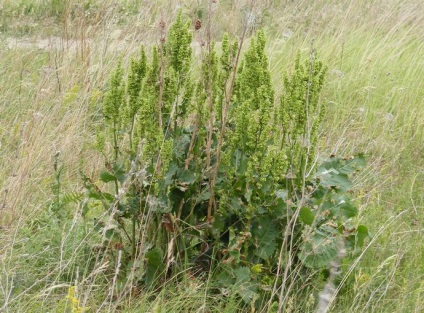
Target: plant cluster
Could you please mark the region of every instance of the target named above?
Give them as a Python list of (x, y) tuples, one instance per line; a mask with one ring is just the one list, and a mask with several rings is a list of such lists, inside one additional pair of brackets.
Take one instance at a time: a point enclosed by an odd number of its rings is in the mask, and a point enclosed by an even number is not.
[[(216, 292), (234, 292), (247, 304), (260, 306), (277, 297), (277, 291), (296, 283), (291, 271), (301, 268), (324, 269), (340, 256), (339, 251), (361, 246), (367, 234), (366, 226), (355, 227), (348, 222), (358, 213), (349, 194), (351, 187), (350, 177), (365, 163), (362, 155), (346, 159), (332, 157), (317, 164), (318, 129), (325, 110), (319, 99), (326, 70), (313, 51), (306, 63), (296, 58), (293, 73), (284, 75), (282, 94), (277, 97), (271, 82), (263, 31), (250, 40), (250, 46), (242, 57), (241, 42), (232, 42), (225, 34), (220, 52), (212, 42), (208, 43), (199, 68), (195, 68), (191, 46), (192, 34), (180, 14), (158, 46), (148, 54), (143, 46), (138, 57), (131, 60), (127, 70), (120, 64), (112, 75), (103, 100), (103, 122), (98, 133), (98, 146), (105, 158), (105, 167), (97, 181), (83, 174), (87, 197), (83, 210), (86, 217), (94, 216), (96, 225), (104, 241), (103, 256), (111, 261), (111, 274), (123, 287), (156, 288), (172, 277), (184, 272), (193, 276), (208, 279)], [(166, 25), (161, 25), (164, 34)]]

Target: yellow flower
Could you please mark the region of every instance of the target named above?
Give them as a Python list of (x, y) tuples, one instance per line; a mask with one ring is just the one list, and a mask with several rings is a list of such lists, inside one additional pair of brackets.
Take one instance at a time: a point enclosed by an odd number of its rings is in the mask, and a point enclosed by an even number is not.
[(258, 274), (262, 272), (262, 269), (263, 265), (261, 264), (257, 264), (251, 267), (251, 272), (255, 274)]
[(68, 291), (68, 293), (66, 297), (65, 298), (69, 300), (72, 306), (72, 313), (82, 313), (90, 309), (88, 308), (84, 308), (80, 307), (78, 297), (77, 299), (76, 292), (76, 288), (75, 286), (71, 286)]

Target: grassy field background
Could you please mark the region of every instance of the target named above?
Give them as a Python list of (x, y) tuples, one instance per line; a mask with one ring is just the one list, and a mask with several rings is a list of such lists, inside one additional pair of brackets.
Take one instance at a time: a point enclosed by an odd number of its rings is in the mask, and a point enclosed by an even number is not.
[[(424, 235), (423, 231), (424, 179), (424, 4), (421, 0), (313, 1), (256, 1), (250, 14), (250, 1), (220, 1), (214, 4), (213, 36), (218, 42), (225, 31), (236, 37), (240, 34), (244, 19), (249, 15), (254, 29), (264, 28), (268, 41), (267, 49), (274, 82), (281, 87), (281, 73), (290, 68), (298, 51), (307, 56), (313, 41), (320, 57), (330, 68), (322, 97), (327, 109), (320, 145), (321, 155), (337, 154), (343, 156), (364, 152), (368, 158), (367, 166), (356, 179), (357, 202), (361, 210), (357, 222), (368, 226), (373, 235), (363, 252), (354, 259), (346, 260), (341, 287), (330, 312), (424, 312)], [(163, 20), (169, 25), (179, 9), (190, 19), (207, 19), (207, 1), (112, 1), (4, 0), (0, 5), (0, 277), (0, 312), (68, 312), (63, 307), (70, 287), (62, 282), (71, 271), (85, 274), (80, 242), (90, 239), (89, 227), (78, 223), (78, 204), (68, 205), (71, 222), (63, 225), (49, 221), (48, 208), (54, 196), (50, 187), (54, 182), (53, 161), (57, 151), (63, 165), (62, 190), (67, 193), (83, 191), (79, 171), (95, 173), (102, 167), (102, 160), (94, 150), (95, 125), (100, 113), (99, 98), (107, 80), (121, 55), (124, 63), (145, 44), (159, 41), (158, 21)], [(206, 293), (207, 286), (192, 281), (177, 287), (165, 287), (159, 296), (143, 295), (132, 301), (118, 304), (123, 312), (234, 312), (237, 302), (219, 303)], [(116, 304), (104, 303), (97, 296), (101, 291), (94, 285), (80, 292), (80, 299), (95, 312), (116, 311)], [(292, 305), (286, 312), (314, 312), (314, 290), (311, 297)], [(202, 29), (194, 33), (195, 51), (200, 55), (206, 32)]]

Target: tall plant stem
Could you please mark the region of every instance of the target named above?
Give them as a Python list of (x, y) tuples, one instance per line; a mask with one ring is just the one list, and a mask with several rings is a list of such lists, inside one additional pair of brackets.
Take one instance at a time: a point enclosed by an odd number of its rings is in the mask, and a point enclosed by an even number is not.
[[(114, 161), (115, 165), (118, 160), (119, 154), (119, 150), (117, 132), (117, 124), (115, 118), (113, 124), (113, 129), (114, 147)], [(114, 181), (115, 187), (115, 192), (117, 195), (119, 191), (119, 187), (117, 178), (115, 177)]]
[[(306, 185), (307, 169), (309, 161), (309, 157), (311, 152), (311, 123), (309, 110), (311, 87), (313, 83), (313, 72), (315, 57), (315, 52), (313, 46), (313, 42), (312, 40), (309, 62), (308, 75), (307, 88), (305, 96), (305, 106), (306, 122), (304, 132), (304, 136), (307, 135), (304, 139), (307, 143), (307, 150), (306, 154), (302, 152), (300, 153), (301, 161), (301, 171), (300, 175), (301, 185), (301, 195), (298, 201), (299, 204), (290, 221), (287, 226), (284, 241), (288, 246), (289, 249), (288, 254), (288, 258), (290, 265), (293, 261), (293, 251), (295, 244), (293, 241), (295, 228), (294, 224), (297, 220), (302, 206), (306, 197)], [(293, 285), (292, 281), (286, 290), (286, 283), (289, 273), (290, 266), (286, 265), (283, 276), (283, 283), (282, 283), (279, 295), (279, 307), (278, 312), (283, 312), (284, 304)], [(282, 252), (284, 249), (284, 244), (281, 250)], [(287, 240), (289, 236), (291, 240)]]
[[(209, 113), (208, 132), (206, 148), (206, 168), (208, 171), (211, 167), (211, 152), (213, 129), (214, 120), (213, 99), (213, 81), (212, 60), (212, 56), (211, 33), (211, 21), (213, 12), (212, 7), (212, 1), (209, 1), (209, 12), (207, 28), (207, 38), (208, 60), (208, 72), (207, 91), (208, 105)], [(209, 174), (209, 183), (211, 192), (211, 201), (213, 198), (213, 179)], [(211, 220), (212, 214), (211, 203), (209, 203), (207, 215), (207, 220)]]
[(136, 252), (136, 224), (137, 214), (134, 214), (133, 218), (132, 219), (132, 253), (132, 260), (135, 260)]
[(165, 68), (164, 55), (164, 30), (165, 29), (161, 28), (161, 35), (160, 42), (161, 40), (160, 49), (160, 62), (159, 83), (159, 95), (157, 105), (157, 117), (158, 121), (159, 129), (162, 129), (163, 122), (162, 119), (163, 96), (164, 88), (164, 72)]
[[(247, 18), (246, 20), (240, 40), (236, 56), (229, 88), (228, 91), (225, 88), (225, 104), (223, 112), (222, 121), (219, 139), (217, 148), (216, 161), (213, 173), (213, 177), (210, 186), (210, 196), (207, 214), (208, 221), (212, 219), (212, 207), (216, 211), (216, 207), (215, 196), (214, 191), (219, 170), (221, 158), (221, 153), (226, 126), (232, 94), (233, 94), (237, 71), (238, 66), (241, 54), (241, 51), (247, 31), (249, 25), (249, 21)], [(255, 0), (251, 0), (251, 11), (253, 11)]]

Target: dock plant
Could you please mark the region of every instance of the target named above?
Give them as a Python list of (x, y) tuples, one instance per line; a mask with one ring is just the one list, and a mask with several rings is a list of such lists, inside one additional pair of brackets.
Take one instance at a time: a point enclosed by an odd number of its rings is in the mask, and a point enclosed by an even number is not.
[(351, 198), (351, 177), (365, 163), (362, 155), (347, 158), (335, 157), (324, 158), (318, 154), (319, 128), (326, 109), (320, 95), (325, 80), (326, 66), (318, 59), (314, 48), (305, 62), (299, 55), (294, 61), (294, 68), (282, 75), (281, 92), (277, 93), (271, 81), (264, 32), (260, 31), (252, 38), (246, 51), (242, 50), (243, 39), (237, 41), (224, 34), (219, 50), (211, 40), (198, 56), (193, 54), (190, 26), (180, 14), (165, 36), (165, 25), (161, 24), (163, 36), (159, 44), (151, 48), (141, 47), (139, 55), (131, 59), (127, 68), (121, 60), (111, 77), (103, 97), (103, 121), (99, 131), (99, 149), (105, 158), (105, 167), (98, 178), (83, 176), (87, 197), (84, 208), (85, 218), (92, 218), (103, 239), (103, 257), (108, 259), (111, 268), (110, 279), (117, 279), (123, 290), (158, 288), (170, 279), (181, 277), (183, 272), (208, 282), (214, 291), (239, 297), (246, 305), (264, 307), (284, 298), (284, 292), (294, 287), (300, 276), (312, 275), (326, 269), (339, 258), (361, 246), (368, 233), (365, 226), (355, 227), (351, 220), (358, 212)]

